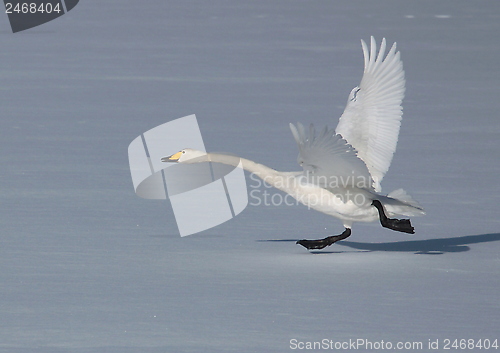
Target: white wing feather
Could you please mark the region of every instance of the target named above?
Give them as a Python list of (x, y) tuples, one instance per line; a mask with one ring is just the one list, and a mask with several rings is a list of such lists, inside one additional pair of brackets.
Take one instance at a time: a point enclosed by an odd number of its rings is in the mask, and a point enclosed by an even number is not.
[(378, 55), (375, 41), (372, 36), (370, 52), (365, 42), (361, 40), (364, 57), (364, 73), (360, 85), (352, 90), (345, 109), (336, 128), (336, 133), (341, 135), (357, 152), (358, 157), (364, 161), (372, 177), (376, 192), (381, 190), (380, 183), (389, 167), (397, 144), (402, 116), (402, 100), (404, 96), (405, 86), (404, 72), (399, 52), (396, 52), (396, 42), (384, 58), (386, 47), (386, 40), (383, 38)]
[(312, 124), (307, 132), (302, 124), (298, 123), (297, 126), (290, 124), (290, 128), (299, 148), (299, 153), (298, 162), (303, 168), (308, 181), (328, 189), (342, 186), (346, 187), (350, 185), (370, 190), (372, 187), (372, 179), (368, 170), (365, 164), (357, 155), (355, 150), (340, 135), (336, 134), (333, 129), (324, 128), (321, 132), (317, 134)]

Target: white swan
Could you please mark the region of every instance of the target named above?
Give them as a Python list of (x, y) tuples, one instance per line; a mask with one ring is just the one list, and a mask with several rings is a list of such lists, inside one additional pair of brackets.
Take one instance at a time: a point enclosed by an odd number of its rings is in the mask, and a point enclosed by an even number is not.
[(326, 128), (317, 134), (312, 124), (307, 131), (299, 122), (296, 126), (290, 123), (290, 128), (299, 148), (298, 162), (303, 168), (303, 172), (281, 172), (249, 160), (222, 154), (207, 153), (191, 149), (185, 149), (170, 156), (161, 158), (163, 162), (196, 163), (207, 161), (239, 166), (261, 178), (267, 183), (289, 194), (306, 206), (341, 219), (345, 228), (342, 234), (316, 240), (300, 240), (296, 242), (309, 249), (320, 249), (330, 245), (351, 235), (352, 224), (356, 221), (369, 222), (379, 219), (382, 226), (390, 229), (413, 234), (414, 230), (409, 219), (388, 218), (397, 215), (411, 216), (424, 214), (424, 210), (401, 189), (394, 191), (386, 196), (381, 194), (381, 182), (390, 165), (397, 143), (402, 115), (401, 105), (405, 88), (404, 73), (400, 56), (395, 43), (385, 56), (386, 42), (383, 38), (378, 54), (375, 41), (372, 36), (370, 51), (365, 42), (361, 40), (364, 57), (364, 73), (360, 85), (351, 91), (346, 107), (335, 130)]

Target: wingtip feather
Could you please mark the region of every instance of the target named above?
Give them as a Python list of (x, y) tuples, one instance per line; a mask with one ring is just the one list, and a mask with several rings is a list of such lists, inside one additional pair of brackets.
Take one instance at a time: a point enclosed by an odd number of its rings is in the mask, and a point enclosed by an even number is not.
[(367, 69), (369, 64), (369, 54), (368, 47), (366, 43), (363, 39), (361, 39), (361, 43), (363, 52), (364, 60), (364, 71), (366, 72)]
[(290, 123), (289, 126), (293, 136), (295, 140), (298, 144), (300, 143), (300, 139), (298, 130), (297, 129), (293, 123)]

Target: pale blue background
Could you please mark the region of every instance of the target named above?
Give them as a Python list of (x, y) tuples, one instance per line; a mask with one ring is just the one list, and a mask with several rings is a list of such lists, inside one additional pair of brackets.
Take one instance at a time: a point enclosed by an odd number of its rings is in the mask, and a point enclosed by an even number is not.
[[(84, 1), (59, 19), (28, 31), (12, 34), (5, 15), (0, 21), (0, 115), (0, 182), (0, 352), (288, 352), (290, 339), (310, 341), (326, 338), (338, 341), (361, 338), (377, 341), (423, 341), (450, 338), (497, 338), (500, 325), (499, 286), (500, 221), (498, 215), (500, 184), (500, 122), (498, 115), (500, 4), (496, 1), (272, 1), (264, 2), (212, 1)], [(340, 221), (302, 207), (249, 207), (232, 221), (198, 235), (180, 238), (168, 202), (139, 199), (134, 193), (127, 158), (127, 145), (144, 130), (196, 112), (207, 150), (231, 152), (281, 170), (296, 170), (297, 149), (287, 124), (295, 121), (335, 126), (351, 89), (360, 82), (363, 61), (360, 40), (372, 36), (398, 42), (408, 80), (403, 123), (397, 153), (382, 186), (386, 193), (402, 186), (425, 207), (429, 215), (412, 220), (418, 232), (413, 236), (384, 229), (377, 224), (355, 225), (350, 239), (314, 256), (293, 243), (295, 239), (322, 237), (343, 230)]]

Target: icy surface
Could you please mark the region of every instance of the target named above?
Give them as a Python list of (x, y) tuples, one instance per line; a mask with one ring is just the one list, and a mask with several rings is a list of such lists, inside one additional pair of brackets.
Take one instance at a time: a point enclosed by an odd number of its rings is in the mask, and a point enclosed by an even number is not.
[[(500, 10), (497, 2), (443, 1), (434, 2), (355, 1), (119, 1), (82, 1), (67, 15), (29, 31), (12, 34), (5, 15), (0, 25), (1, 52), (0, 207), (0, 352), (289, 352), (291, 339), (306, 341), (362, 339), (397, 342), (454, 339), (500, 339), (500, 216), (500, 120), (498, 111)], [(281, 170), (297, 170), (295, 141), (288, 129), (289, 121), (335, 126), (351, 89), (360, 82), (363, 61), (360, 40), (372, 36), (398, 42), (406, 72), (407, 86), (402, 129), (395, 157), (382, 186), (386, 193), (402, 186), (427, 209), (428, 216), (413, 219), (417, 234), (409, 235), (381, 228), (378, 224), (355, 225), (351, 238), (313, 255), (295, 244), (295, 239), (323, 237), (343, 231), (340, 221), (298, 206), (250, 206), (235, 219), (198, 235), (180, 238), (169, 203), (139, 199), (134, 193), (127, 160), (127, 145), (143, 132), (167, 121), (196, 112), (207, 150), (231, 152)]]

